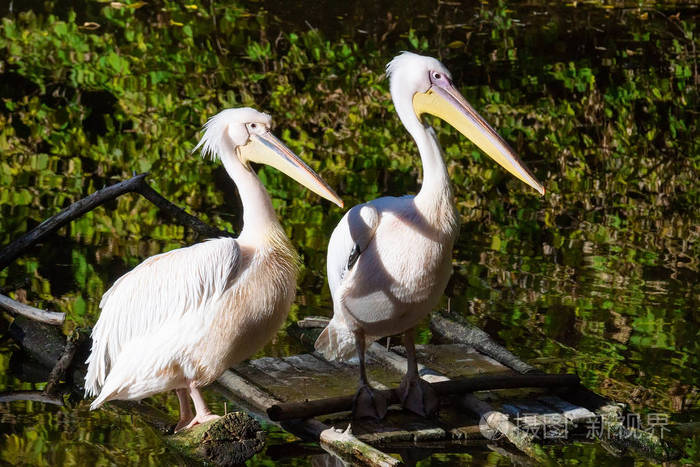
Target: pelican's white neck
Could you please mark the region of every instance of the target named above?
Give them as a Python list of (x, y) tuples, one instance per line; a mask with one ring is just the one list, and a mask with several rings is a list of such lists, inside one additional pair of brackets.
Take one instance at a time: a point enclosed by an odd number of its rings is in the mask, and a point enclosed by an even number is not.
[(416, 197), (416, 203), (435, 202), (446, 199), (452, 204), (452, 192), (449, 178), (440, 147), (433, 129), (429, 125), (425, 124), (417, 117), (413, 108), (412, 97), (402, 93), (391, 92), (397, 113), (406, 129), (413, 138), (417, 146), (421, 159), (423, 170), (423, 180), (421, 188)]
[(243, 227), (238, 239), (249, 238), (253, 240), (262, 238), (271, 227), (279, 227), (279, 223), (268, 193), (255, 173), (243, 165), (235, 153), (235, 149), (229, 141), (225, 141), (224, 145), (219, 155), (228, 174), (237, 186), (243, 209)]

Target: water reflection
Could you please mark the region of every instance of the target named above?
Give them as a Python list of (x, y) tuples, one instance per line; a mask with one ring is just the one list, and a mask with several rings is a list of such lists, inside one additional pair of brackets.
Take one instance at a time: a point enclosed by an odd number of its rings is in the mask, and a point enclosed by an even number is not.
[[(494, 251), (492, 243), (476, 243), (471, 239), (459, 244), (460, 258), (473, 258), (458, 263), (451, 286), (452, 308), (468, 310), (468, 315), (488, 330), (495, 331), (499, 337), (520, 355), (537, 359), (558, 356), (559, 360), (546, 365), (553, 370), (562, 366), (574, 367), (582, 378), (596, 385), (601, 392), (630, 404), (633, 409), (678, 411), (678, 407), (694, 407), (698, 400), (696, 387), (698, 380), (693, 354), (697, 349), (697, 323), (694, 310), (696, 295), (691, 284), (680, 280), (674, 270), (658, 265), (660, 261), (639, 263), (637, 257), (642, 256), (647, 245), (629, 242), (625, 246), (626, 256), (619, 256), (610, 245), (570, 241), (558, 249), (558, 254), (533, 257), (518, 254), (524, 247), (516, 242), (503, 251)], [(697, 271), (686, 269), (683, 274), (697, 278)]]

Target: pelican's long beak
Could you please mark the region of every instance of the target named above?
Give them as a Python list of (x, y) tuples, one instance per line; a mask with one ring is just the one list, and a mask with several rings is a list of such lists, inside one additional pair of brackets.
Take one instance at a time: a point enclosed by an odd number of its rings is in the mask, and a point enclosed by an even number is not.
[(281, 171), (320, 196), (327, 199), (343, 208), (343, 202), (329, 185), (278, 139), (269, 131), (261, 135), (253, 134), (247, 144), (238, 148), (244, 161), (250, 161), (269, 165)]
[(545, 195), (545, 188), (536, 180), (534, 176), (500, 135), (486, 122), (454, 87), (451, 83), (434, 83), (426, 92), (416, 93), (413, 98), (414, 109), (419, 116), (424, 113), (432, 114), (446, 121), (474, 143), (489, 156), (515, 176), (538, 191), (541, 195)]

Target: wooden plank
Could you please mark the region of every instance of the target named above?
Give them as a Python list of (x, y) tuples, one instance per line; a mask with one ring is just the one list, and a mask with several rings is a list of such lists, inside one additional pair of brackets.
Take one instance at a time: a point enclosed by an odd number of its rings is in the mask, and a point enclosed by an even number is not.
[(264, 357), (248, 362), (249, 369), (237, 367), (237, 371), (244, 376), (257, 384), (283, 401), (305, 400), (311, 394), (326, 391), (326, 395), (334, 394), (333, 389), (337, 392), (344, 388), (341, 384), (331, 384), (336, 381), (333, 375), (318, 375), (313, 372), (305, 372), (293, 366), (289, 363), (279, 358), (271, 357)]
[(301, 371), (308, 372), (314, 374), (329, 374), (334, 373), (337, 369), (324, 360), (319, 359), (310, 354), (303, 354), (299, 355), (296, 355), (283, 358), (283, 361), (288, 364)]
[[(316, 381), (326, 389), (322, 392), (331, 396), (347, 394), (349, 386), (347, 382), (359, 379), (359, 372), (358, 367), (338, 362), (330, 362), (314, 354), (302, 354), (283, 358), (283, 360), (296, 368), (313, 376), (313, 380)], [(381, 383), (370, 378), (370, 383), (374, 388), (382, 390), (389, 388)], [(333, 384), (335, 380), (339, 384)]]
[(234, 393), (238, 397), (253, 404), (256, 408), (260, 409), (264, 412), (267, 408), (279, 402), (273, 396), (250, 383), (243, 377), (230, 370), (227, 370), (216, 380), (223, 386)]
[(545, 424), (543, 420), (533, 414), (523, 410), (514, 404), (507, 403), (501, 405), (500, 408), (503, 413), (507, 414), (510, 420), (518, 427), (523, 430), (536, 436), (543, 432), (545, 428)]
[(287, 399), (287, 389), (289, 384), (287, 380), (278, 380), (254, 367), (248, 363), (243, 363), (234, 367), (234, 371), (243, 378), (249, 381), (254, 381), (256, 385), (273, 395), (275, 398), (286, 401)]
[(449, 433), (451, 439), (455, 441), (464, 440), (483, 440), (483, 436), (479, 429), (479, 424), (480, 418), (470, 412), (461, 410), (454, 410), (450, 408), (439, 412), (441, 423)]
[(295, 323), (301, 328), (322, 328), (326, 326), (330, 322), (329, 318), (322, 316), (311, 316), (303, 318)]
[[(417, 359), (429, 368), (452, 379), (487, 373), (502, 373), (513, 374), (512, 370), (490, 357), (480, 353), (471, 346), (459, 343), (455, 344), (431, 345), (422, 345), (416, 346)], [(394, 346), (391, 350), (405, 357), (405, 348), (401, 346)]]
[[(397, 370), (395, 366), (387, 364), (383, 359), (377, 357), (370, 352), (367, 352), (366, 357), (366, 369), (368, 377), (371, 383), (377, 387), (381, 385), (385, 388), (394, 387), (399, 384), (403, 376), (403, 372)], [(359, 376), (359, 363), (356, 364), (353, 362), (352, 368), (357, 372), (356, 375)], [(369, 347), (376, 348), (384, 348), (381, 344), (375, 342)]]
[(570, 403), (556, 396), (542, 396), (537, 399), (544, 404), (557, 409), (565, 417), (574, 424), (583, 424), (588, 423), (595, 419), (596, 415), (588, 409)]
[(484, 440), (478, 425), (478, 419), (453, 410), (441, 413), (439, 418), (426, 418), (401, 410), (390, 410), (385, 418), (380, 421), (365, 419), (353, 421), (353, 431), (358, 438), (370, 444), (377, 446), (386, 446), (392, 449), (416, 447), (439, 447), (445, 450), (450, 446), (461, 446), (468, 440)]
[[(509, 351), (495, 342), (487, 333), (477, 327), (470, 324), (463, 320), (456, 316), (452, 320), (440, 313), (432, 313), (430, 327), (433, 332), (439, 335), (444, 339), (450, 342), (470, 345), (483, 354), (491, 357), (502, 364), (522, 374), (539, 371), (538, 369), (524, 362)], [(454, 321), (459, 318), (460, 322)]]
[[(281, 358), (266, 357), (250, 361), (239, 365), (234, 368), (237, 373), (256, 384), (283, 402), (300, 401), (311, 399), (333, 398), (348, 394), (348, 389), (354, 386), (359, 374), (357, 368), (337, 362), (328, 362), (309, 354)], [(370, 377), (371, 384), (378, 389), (388, 389), (385, 385)], [(382, 368), (375, 360), (372, 374), (382, 374)], [(388, 378), (396, 378), (392, 373)]]
[[(388, 368), (381, 361), (376, 359), (371, 356), (367, 356), (366, 361), (366, 368), (368, 375), (368, 379), (373, 388), (384, 390), (390, 388), (386, 383), (390, 384), (393, 382), (400, 381), (401, 375), (392, 368)], [(334, 374), (334, 378), (339, 378), (343, 383), (344, 391), (336, 395), (346, 394), (348, 386), (347, 381), (359, 381), (359, 361), (356, 357), (349, 362), (341, 362), (334, 360), (327, 361), (320, 353), (314, 351), (311, 355), (336, 369), (337, 373)], [(376, 376), (380, 377), (382, 381), (377, 380)]]
[(299, 372), (288, 363), (279, 358), (273, 357), (261, 357), (263, 358), (256, 359), (249, 362), (249, 365), (270, 376), (275, 379), (286, 378), (297, 374)]
[(383, 420), (377, 421), (371, 419), (353, 420), (353, 432), (361, 439), (373, 445), (389, 445), (397, 443), (418, 443), (426, 441), (443, 441), (451, 437), (438, 420), (422, 418), (408, 412), (391, 410)]
[(569, 429), (573, 428), (573, 424), (569, 421), (560, 413), (557, 410), (532, 400), (526, 400), (522, 401), (518, 401), (514, 404), (521, 410), (521, 415), (526, 416), (535, 416), (542, 424), (542, 431), (540, 435), (542, 439), (564, 439), (568, 438)]
[[(453, 380), (435, 374), (423, 376), (425, 380), (430, 381), (433, 389), (440, 396), (469, 392), (526, 386), (545, 386), (568, 385), (577, 384), (578, 378), (574, 375), (565, 374), (561, 375), (485, 375)], [(341, 411), (350, 410), (353, 402), (353, 395), (308, 400), (307, 398), (273, 406), (268, 409), (268, 416), (273, 420), (285, 420), (297, 418), (308, 418)], [(382, 390), (381, 394), (386, 398), (389, 404), (398, 403), (399, 399), (395, 390)]]
[[(285, 428), (301, 437), (309, 437), (318, 441), (322, 448), (332, 454), (352, 462), (381, 467), (395, 466), (401, 464), (398, 460), (355, 438), (349, 430), (336, 430), (316, 420), (296, 420), (284, 425)], [(269, 407), (280, 402), (272, 396), (249, 382), (244, 378), (227, 369), (217, 381), (236, 396), (264, 411)]]

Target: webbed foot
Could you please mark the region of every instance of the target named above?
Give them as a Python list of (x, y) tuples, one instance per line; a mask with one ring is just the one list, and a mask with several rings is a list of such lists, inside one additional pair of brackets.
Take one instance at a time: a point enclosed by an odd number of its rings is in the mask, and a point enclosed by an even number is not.
[(356, 393), (353, 403), (353, 418), (357, 419), (364, 418), (372, 418), (378, 420), (380, 420), (384, 418), (387, 412), (387, 400), (381, 393), (375, 390), (369, 385), (362, 385)]
[(431, 417), (437, 413), (439, 406), (439, 400), (434, 390), (429, 383), (419, 378), (414, 379), (404, 378), (401, 383), (398, 390), (401, 403), (403, 408), (423, 417)]

